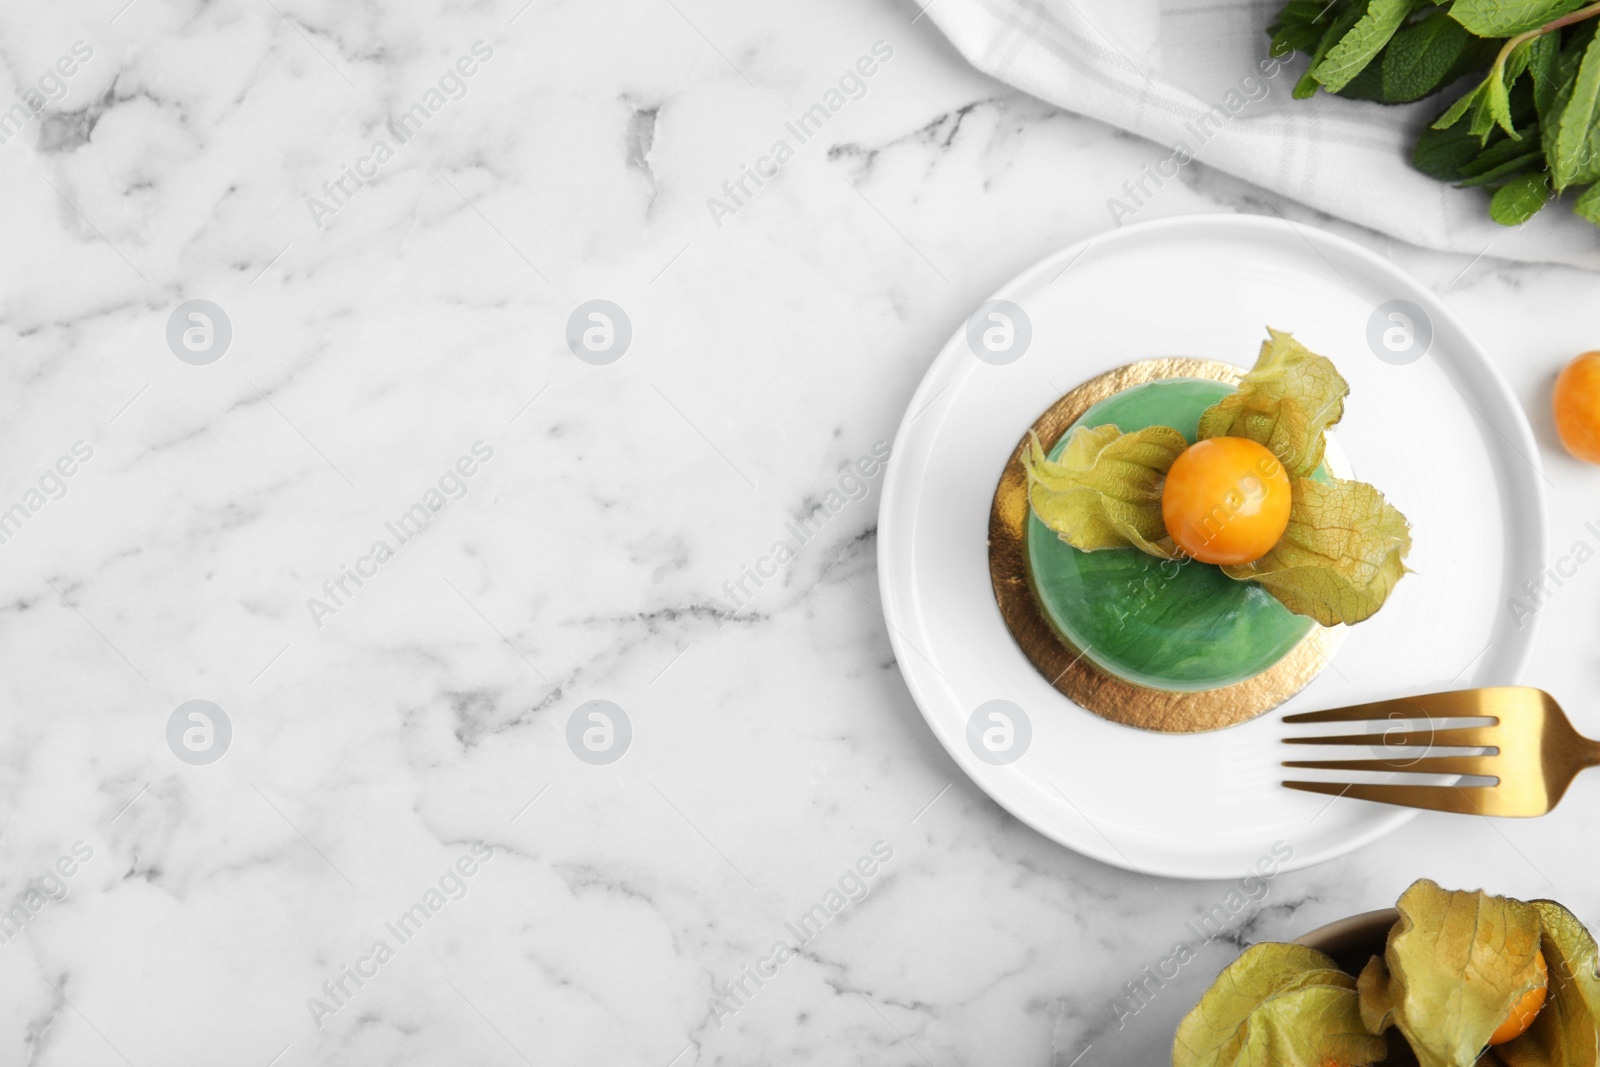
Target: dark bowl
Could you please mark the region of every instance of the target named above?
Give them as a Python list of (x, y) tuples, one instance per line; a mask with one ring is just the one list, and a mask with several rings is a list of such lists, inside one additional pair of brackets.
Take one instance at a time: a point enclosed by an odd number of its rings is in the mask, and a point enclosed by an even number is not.
[(1342, 969), (1357, 977), (1372, 956), (1384, 954), (1388, 933), (1399, 919), (1398, 910), (1390, 907), (1345, 918), (1323, 926), (1297, 939), (1294, 943), (1319, 950), (1335, 959)]

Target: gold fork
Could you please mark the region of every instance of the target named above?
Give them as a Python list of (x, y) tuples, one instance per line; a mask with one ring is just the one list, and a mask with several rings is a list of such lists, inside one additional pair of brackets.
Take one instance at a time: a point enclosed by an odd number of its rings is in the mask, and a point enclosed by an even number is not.
[[(1491, 786), (1351, 784), (1286, 780), (1283, 785), (1297, 790), (1455, 813), (1513, 817), (1541, 816), (1555, 807), (1580, 771), (1600, 764), (1600, 743), (1579, 735), (1553, 697), (1532, 687), (1493, 687), (1431, 694), (1287, 716), (1284, 723), (1392, 723), (1391, 728), (1379, 734), (1367, 733), (1285, 738), (1286, 743), (1302, 745), (1367, 745), (1375, 747), (1424, 749), (1423, 754), (1371, 759), (1284, 761), (1284, 767), (1350, 771), (1368, 771), (1490, 777), (1499, 780)], [(1485, 748), (1495, 750), (1489, 754), (1431, 756), (1426, 753), (1443, 748)], [(1491, 719), (1488, 725), (1439, 728), (1441, 719)]]

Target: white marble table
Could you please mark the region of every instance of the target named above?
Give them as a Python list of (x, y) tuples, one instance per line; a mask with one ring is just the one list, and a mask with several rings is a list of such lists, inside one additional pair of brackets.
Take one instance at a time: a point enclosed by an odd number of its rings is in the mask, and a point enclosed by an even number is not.
[[(1414, 877), (1561, 900), (1600, 921), (1591, 834), (1600, 777), (1580, 781), (1556, 817), (1525, 824), (1426, 816), (1362, 854), (1265, 883), (1219, 939), (1132, 1013), (1126, 990), (1230, 890), (1226, 883), (1151, 882), (1076, 856), (1018, 824), (963, 777), (927, 731), (898, 674), (875, 602), (875, 500), (844, 475), (888, 438), (933, 353), (984, 295), (1047, 252), (1112, 226), (1105, 201), (1161, 149), (1023, 97), (970, 71), (910, 2), (671, 0), (341, 6), (284, 0), (94, 0), (0, 12), (1, 107), (34, 86), (45, 113), (20, 112), (0, 149), (5, 396), (0, 424), (0, 740), (0, 897), (16, 930), (0, 947), (0, 1062), (48, 1067), (312, 1064), (1150, 1064), (1164, 1061), (1174, 1023), (1237, 946), (1387, 903)], [(1483, 339), (1534, 421), (1551, 490), (1553, 552), (1600, 541), (1600, 474), (1561, 455), (1546, 412), (1549, 382), (1567, 357), (1600, 345), (1600, 277), (1569, 270), (1431, 254), (1284, 204), (1286, 213), (1378, 248), (1432, 284)], [(1564, 698), (1593, 733), (1600, 567), (1585, 567), (1548, 600), (1531, 678)], [(1200, 163), (1140, 215), (1273, 211), (1253, 190)], [(589, 366), (567, 349), (568, 317), (593, 298), (624, 308), (633, 336), (620, 361)], [(620, 762), (589, 764), (567, 746), (569, 717), (590, 699), (624, 708), (633, 736)], [(857, 68), (840, 110), (803, 139), (787, 127)], [(232, 329), (226, 351), (200, 320), (168, 321), (191, 299), (217, 305)], [(232, 729), (222, 759), (221, 719), (169, 721), (190, 700), (213, 701)], [(787, 529), (834, 492), (838, 510), (799, 538)], [(791, 560), (759, 563), (784, 538), (801, 542)]]

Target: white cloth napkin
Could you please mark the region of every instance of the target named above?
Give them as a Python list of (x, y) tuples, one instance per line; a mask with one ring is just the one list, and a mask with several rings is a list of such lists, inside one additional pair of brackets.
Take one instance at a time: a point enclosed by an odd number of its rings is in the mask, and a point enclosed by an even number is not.
[(1266, 29), (1281, 4), (1265, 0), (933, 0), (924, 11), (978, 69), (1057, 106), (1106, 122), (1154, 141), (1149, 164), (1120, 189), (1105, 189), (1108, 216), (1123, 225), (1151, 216), (1143, 207), (1160, 194), (1160, 183), (1177, 181), (1188, 156), (1251, 182), (1274, 207), (1285, 197), (1414, 244), (1477, 256), (1555, 262), (1600, 270), (1600, 228), (1570, 213), (1570, 199), (1549, 205), (1527, 225), (1505, 228), (1487, 218), (1488, 195), (1482, 189), (1458, 189), (1413, 170), (1408, 161), (1417, 136), (1455, 97), (1446, 95), (1399, 107), (1341, 99), (1322, 93), (1309, 100), (1293, 100), (1290, 92), (1308, 62), (1302, 55), (1281, 66), (1270, 59)]

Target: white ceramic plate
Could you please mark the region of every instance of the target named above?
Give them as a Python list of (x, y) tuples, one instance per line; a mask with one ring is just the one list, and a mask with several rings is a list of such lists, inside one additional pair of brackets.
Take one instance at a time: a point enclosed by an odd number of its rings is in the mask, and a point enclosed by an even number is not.
[[(1033, 332), (1025, 354), (1004, 366), (975, 357), (963, 325), (930, 367), (901, 424), (883, 492), (878, 535), (881, 591), (895, 653), (910, 689), (932, 729), (967, 774), (1014, 815), (1064, 845), (1113, 865), (1171, 877), (1237, 878), (1265, 856), (1293, 849), (1283, 870), (1326, 861), (1375, 839), (1412, 818), (1410, 810), (1283, 790), (1283, 715), (1408, 694), (1516, 681), (1531, 647), (1533, 620), (1520, 629), (1505, 605), (1544, 565), (1543, 475), (1524, 415), (1480, 347), (1434, 295), (1382, 257), (1325, 232), (1261, 217), (1212, 215), (1164, 220), (1117, 230), (1050, 256), (995, 294), (1023, 308)], [(1413, 522), (1412, 570), (1377, 617), (1353, 628), (1328, 669), (1292, 701), (1248, 723), (1203, 735), (1154, 734), (1110, 723), (1070, 702), (1037, 673), (1007, 632), (991, 590), (986, 543), (991, 503), (1001, 469), (1023, 433), (1046, 407), (1072, 386), (1117, 366), (1153, 356), (1195, 356), (1250, 366), (1270, 323), (1332, 358), (1352, 388), (1336, 437), (1358, 478), (1377, 485)], [(994, 699), (1023, 708), (1032, 735), (1016, 761), (998, 766), (980, 758), (967, 737), (973, 711)], [(1409, 362), (1385, 346), (1383, 331), (1403, 328), (1384, 305), (1410, 301), (1413, 338), (1432, 332), (1425, 353)], [(1388, 344), (1404, 347), (1404, 332), (1389, 334)]]

